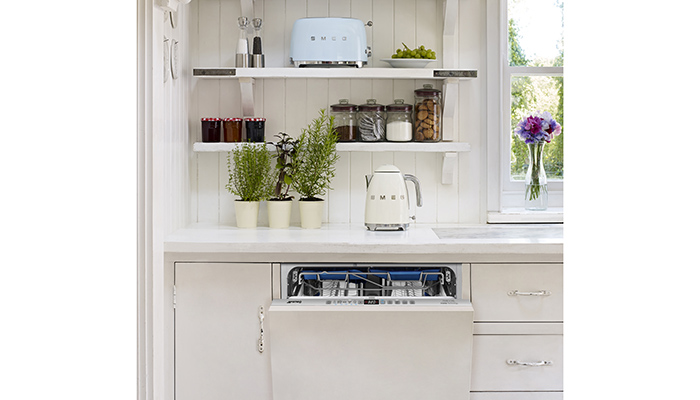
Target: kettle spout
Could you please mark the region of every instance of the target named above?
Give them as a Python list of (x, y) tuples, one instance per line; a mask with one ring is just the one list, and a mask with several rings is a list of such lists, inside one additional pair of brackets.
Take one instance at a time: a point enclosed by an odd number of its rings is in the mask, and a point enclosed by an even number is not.
[(373, 175), (365, 175), (366, 183), (366, 187), (368, 190), (369, 186), (370, 182), (371, 182)]

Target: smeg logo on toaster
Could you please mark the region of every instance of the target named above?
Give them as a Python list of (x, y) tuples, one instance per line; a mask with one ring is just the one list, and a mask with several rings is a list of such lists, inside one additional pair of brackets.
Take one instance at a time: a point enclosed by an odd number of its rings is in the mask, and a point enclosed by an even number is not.
[[(321, 36), (320, 39), (320, 41), (327, 41), (327, 37), (325, 36)], [(310, 40), (312, 41), (316, 41), (316, 36), (310, 36)], [(342, 36), (341, 39), (341, 41), (347, 41), (347, 37), (346, 36)], [(337, 37), (333, 36), (331, 37), (331, 41), (337, 41)]]

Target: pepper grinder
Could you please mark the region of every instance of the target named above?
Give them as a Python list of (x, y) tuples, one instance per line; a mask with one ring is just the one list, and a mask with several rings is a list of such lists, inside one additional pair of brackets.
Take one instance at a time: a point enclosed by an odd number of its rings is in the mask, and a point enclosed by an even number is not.
[(242, 16), (238, 18), (239, 29), (240, 29), (238, 44), (236, 55), (236, 67), (249, 67), (249, 49), (246, 31), (249, 23), (248, 18)]
[(264, 67), (264, 55), (262, 49), (261, 29), (262, 25), (262, 18), (254, 18), (252, 21), (255, 32), (255, 35), (253, 39), (253, 51), (250, 57), (250, 67)]

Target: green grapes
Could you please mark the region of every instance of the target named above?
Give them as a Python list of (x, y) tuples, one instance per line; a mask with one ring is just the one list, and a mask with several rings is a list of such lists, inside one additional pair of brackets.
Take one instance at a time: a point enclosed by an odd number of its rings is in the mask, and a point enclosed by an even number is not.
[(400, 48), (396, 50), (396, 53), (392, 55), (392, 58), (413, 58), (432, 59), (436, 59), (436, 54), (434, 50), (428, 49), (423, 45), (414, 49), (410, 49), (406, 44), (402, 42), (403, 49)]

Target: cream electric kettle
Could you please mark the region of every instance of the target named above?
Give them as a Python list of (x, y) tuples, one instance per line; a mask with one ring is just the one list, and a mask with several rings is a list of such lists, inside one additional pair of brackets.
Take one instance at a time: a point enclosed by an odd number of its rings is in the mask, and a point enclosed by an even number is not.
[(365, 226), (370, 230), (404, 230), (408, 228), (410, 219), (415, 220), (415, 216), (409, 216), (410, 208), (406, 181), (413, 182), (416, 192), (416, 202), (418, 207), (422, 206), (422, 198), (419, 181), (415, 176), (408, 174), (402, 174), (396, 166), (390, 165), (384, 165), (375, 170), (373, 175), (366, 175), (367, 190), (365, 208)]

